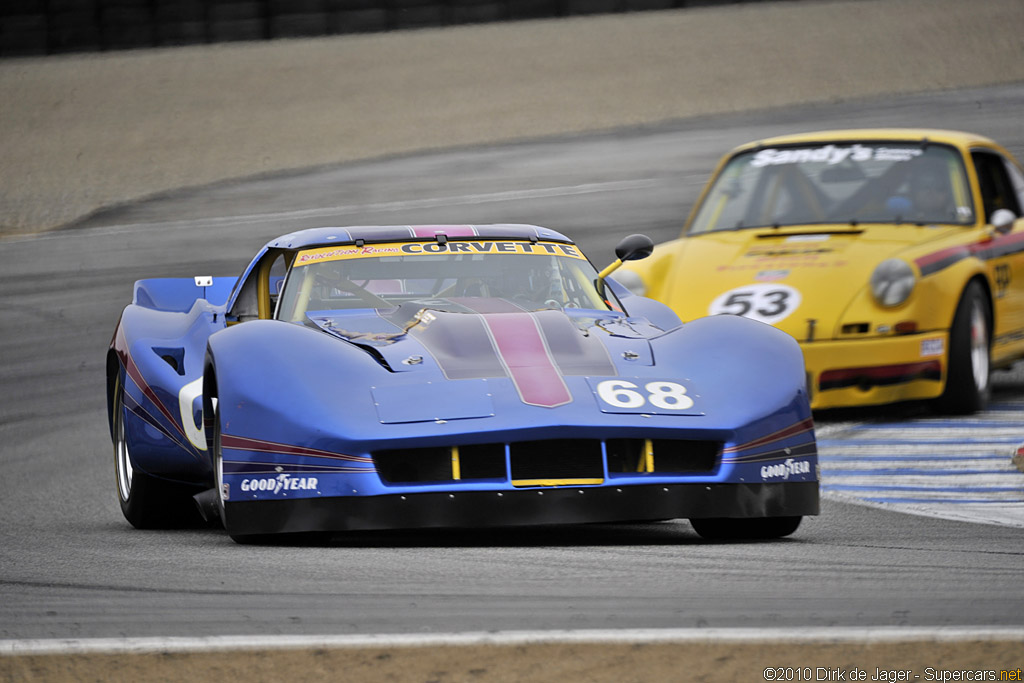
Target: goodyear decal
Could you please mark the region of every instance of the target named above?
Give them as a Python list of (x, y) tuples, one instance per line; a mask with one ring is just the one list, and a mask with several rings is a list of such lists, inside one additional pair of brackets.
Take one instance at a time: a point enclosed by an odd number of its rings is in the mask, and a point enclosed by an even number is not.
[(303, 266), (315, 263), (358, 258), (373, 258), (385, 256), (410, 256), (448, 254), (507, 254), (554, 255), (582, 259), (586, 259), (575, 245), (543, 241), (537, 242), (506, 240), (473, 240), (475, 241), (419, 242), (389, 243), (317, 248), (301, 252), (296, 259), (295, 266)]
[(788, 458), (783, 462), (769, 465), (765, 465), (760, 468), (761, 477), (765, 480), (778, 479), (788, 480), (790, 476), (810, 474), (812, 469), (810, 460), (799, 460)]

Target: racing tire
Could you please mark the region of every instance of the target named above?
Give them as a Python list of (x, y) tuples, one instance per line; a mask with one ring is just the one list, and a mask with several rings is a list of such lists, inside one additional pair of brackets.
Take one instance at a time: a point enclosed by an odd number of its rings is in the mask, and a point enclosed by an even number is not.
[(802, 516), (789, 516), (785, 517), (747, 518), (713, 518), (691, 519), (690, 522), (696, 532), (703, 538), (709, 540), (758, 540), (773, 539), (788, 536), (796, 531), (802, 520)]
[(217, 407), (218, 401), (216, 396), (212, 396), (210, 401), (212, 417), (212, 431), (210, 443), (216, 494), (220, 518), (231, 539), (236, 543), (242, 545), (258, 545), (271, 543), (274, 539), (274, 535), (253, 534), (241, 535), (231, 533), (228, 510), (224, 496), (222, 437), (220, 414)]
[(196, 488), (163, 480), (138, 470), (134, 466), (125, 429), (126, 406), (124, 389), (119, 378), (114, 394), (113, 438), (115, 473), (115, 483), (121, 510), (126, 520), (137, 529), (195, 528), (203, 525), (203, 521), (191, 496), (198, 492)]
[[(224, 494), (222, 436), (220, 415), (217, 407), (219, 398), (211, 396), (212, 430), (210, 442), (217, 504), (220, 518), (225, 528), (229, 530), (228, 518)], [(232, 535), (228, 532), (231, 539), (240, 544), (247, 544), (249, 537)]]
[(987, 297), (981, 285), (974, 280), (965, 289), (956, 310), (949, 336), (949, 349), (946, 384), (943, 393), (935, 402), (937, 412), (958, 415), (971, 414), (984, 409), (988, 402), (991, 388), (991, 319)]

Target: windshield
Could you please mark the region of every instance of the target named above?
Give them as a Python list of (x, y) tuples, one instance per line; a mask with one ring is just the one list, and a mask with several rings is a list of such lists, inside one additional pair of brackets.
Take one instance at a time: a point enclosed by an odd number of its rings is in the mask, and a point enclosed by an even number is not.
[(318, 248), (299, 252), (285, 282), (276, 318), (289, 321), (302, 322), (308, 313), (355, 308), (389, 308), (412, 302), (437, 309), (463, 310), (465, 300), (501, 298), (510, 301), (523, 310), (574, 308), (609, 310), (609, 306), (598, 294), (594, 286), (596, 271), (573, 244), (519, 241), (504, 241), (474, 241), (438, 243), (398, 243)]
[(733, 156), (718, 175), (695, 216), (688, 234), (759, 227), (816, 224), (898, 223), (930, 224), (934, 223), (973, 224), (975, 213), (962, 161), (954, 148), (939, 144), (863, 143), (790, 146), (754, 150)]

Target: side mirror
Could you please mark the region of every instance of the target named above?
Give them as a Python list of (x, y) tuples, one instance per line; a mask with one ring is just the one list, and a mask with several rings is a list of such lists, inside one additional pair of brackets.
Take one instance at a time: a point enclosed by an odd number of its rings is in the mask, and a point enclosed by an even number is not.
[(623, 238), (615, 248), (616, 260), (600, 272), (595, 284), (600, 295), (605, 299), (605, 279), (626, 261), (644, 259), (651, 255), (654, 247), (653, 241), (646, 235), (635, 234)]
[(622, 239), (615, 249), (616, 258), (621, 262), (644, 259), (651, 255), (654, 247), (654, 243), (647, 235), (635, 234), (626, 237)]
[(990, 223), (996, 232), (1003, 234), (1010, 232), (1017, 217), (1010, 209), (998, 209), (992, 215)]

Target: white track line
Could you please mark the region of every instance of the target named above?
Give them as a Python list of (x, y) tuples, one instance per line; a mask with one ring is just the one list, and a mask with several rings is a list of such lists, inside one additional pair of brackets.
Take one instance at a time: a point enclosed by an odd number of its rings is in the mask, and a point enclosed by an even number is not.
[(233, 636), (39, 639), (0, 640), (0, 656), (25, 655), (102, 653), (106, 654), (170, 652), (203, 652), (324, 648), (361, 648), (557, 644), (646, 643), (672, 642), (687, 643), (777, 643), (817, 645), (851, 643), (942, 642), (979, 641), (1024, 642), (1024, 627), (944, 627), (837, 627), (815, 628), (812, 634), (805, 628), (783, 629), (732, 628), (676, 629), (514, 631), (420, 634)]

